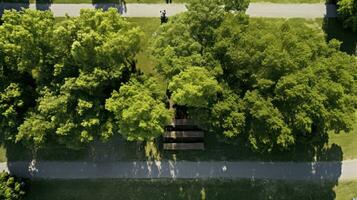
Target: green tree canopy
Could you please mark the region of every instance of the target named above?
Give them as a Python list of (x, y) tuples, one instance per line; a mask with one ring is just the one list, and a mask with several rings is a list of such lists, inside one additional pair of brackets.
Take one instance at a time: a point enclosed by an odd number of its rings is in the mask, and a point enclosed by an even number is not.
[[(339, 51), (340, 42), (333, 40), (327, 43), (323, 34), (318, 30), (306, 25), (302, 25), (290, 20), (271, 22), (259, 19), (250, 19), (244, 14), (240, 12), (227, 12), (213, 6), (213, 1), (206, 2), (196, 1), (188, 7), (188, 12), (178, 16), (161, 28), (153, 44), (155, 51), (153, 55), (161, 60), (186, 60), (182, 63), (176, 62), (178, 67), (171, 68), (173, 62), (159, 62), (157, 71), (166, 77), (173, 102), (179, 105), (190, 106), (189, 115), (203, 124), (208, 123), (228, 137), (237, 137), (248, 142), (253, 149), (260, 151), (269, 151), (275, 148), (280, 149), (286, 149), (297, 143), (324, 142), (328, 131), (349, 131), (354, 120), (356, 89), (356, 76), (357, 62), (355, 58)], [(180, 39), (175, 40), (177, 36), (169, 32), (175, 27), (186, 27), (187, 31), (180, 29)], [(172, 50), (170, 54), (158, 53), (164, 51), (169, 45)], [(195, 59), (186, 59), (192, 56), (205, 60), (197, 63)], [(211, 20), (207, 15), (219, 16)], [(171, 74), (167, 76), (167, 72), (174, 69)], [(197, 49), (192, 48), (192, 44), (196, 44)], [(189, 20), (194, 15), (197, 19)]]
[(51, 68), (47, 67), (54, 64), (53, 55), (54, 44), (53, 33), (55, 24), (53, 15), (49, 12), (40, 12), (28, 9), (19, 12), (13, 11), (5, 11), (2, 17), (3, 23), (0, 27), (0, 46), (3, 58), (2, 59), (3, 69), (7, 76), (10, 71), (17, 71), (20, 73), (29, 73), (37, 82), (39, 84), (52, 80)]
[[(112, 114), (105, 109), (105, 102), (113, 90), (129, 80), (130, 74), (135, 72), (135, 56), (139, 49), (141, 31), (131, 25), (113, 8), (105, 12), (100, 10), (82, 10), (78, 18), (68, 18), (63, 22), (56, 24), (53, 15), (49, 12), (29, 10), (5, 12), (3, 16), (4, 23), (0, 26), (0, 51), (3, 56), (0, 63), (2, 68), (1, 78), (6, 84), (1, 86), (0, 110), (5, 119), (1, 118), (1, 126), (16, 136), (16, 141), (23, 141), (40, 148), (45, 142), (57, 142), (73, 149), (80, 148), (96, 138), (107, 139), (114, 134), (111, 122)], [(20, 78), (3, 78), (10, 73), (18, 74)]]
[(221, 89), (216, 80), (214, 76), (212, 76), (208, 70), (202, 67), (189, 67), (188, 69), (173, 77), (169, 84), (168, 88), (172, 93), (171, 98), (175, 104), (184, 106), (193, 107), (207, 107), (210, 101), (215, 101), (217, 94)]
[(164, 127), (169, 124), (173, 116), (173, 112), (166, 108), (165, 103), (166, 98), (165, 93), (165, 88), (159, 85), (159, 81), (155, 78), (146, 78), (146, 76), (142, 76), (137, 78), (133, 78), (126, 84), (120, 87), (119, 91), (113, 91), (111, 98), (107, 99), (105, 107), (114, 114), (115, 121), (114, 123), (118, 128), (120, 133), (126, 138), (131, 141), (150, 141), (164, 133)]

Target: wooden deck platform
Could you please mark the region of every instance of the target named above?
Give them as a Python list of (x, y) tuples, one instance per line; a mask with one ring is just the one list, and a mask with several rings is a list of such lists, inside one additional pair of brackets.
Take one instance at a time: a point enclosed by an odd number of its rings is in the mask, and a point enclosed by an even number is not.
[(204, 136), (204, 132), (202, 131), (166, 131), (163, 137), (166, 139), (174, 139), (183, 138), (181, 139), (188, 138), (203, 138)]
[(174, 119), (171, 124), (173, 126), (194, 126), (194, 122), (193, 124), (192, 120), (188, 119)]
[(204, 143), (164, 143), (163, 146), (164, 150), (204, 150)]

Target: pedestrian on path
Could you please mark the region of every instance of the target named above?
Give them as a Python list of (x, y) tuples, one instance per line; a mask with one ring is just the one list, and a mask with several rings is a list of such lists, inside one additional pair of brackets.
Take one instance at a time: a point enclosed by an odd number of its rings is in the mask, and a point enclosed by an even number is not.
[(173, 0), (166, 0), (166, 3), (169, 4), (170, 3), (171, 5), (172, 1)]
[(166, 23), (167, 23), (168, 19), (168, 17), (166, 15), (166, 10), (162, 10), (164, 11), (160, 11), (161, 15), (160, 20), (161, 20), (161, 24)]
[(121, 1), (123, 2), (123, 10), (125, 14), (127, 11), (126, 1), (125, 0)]

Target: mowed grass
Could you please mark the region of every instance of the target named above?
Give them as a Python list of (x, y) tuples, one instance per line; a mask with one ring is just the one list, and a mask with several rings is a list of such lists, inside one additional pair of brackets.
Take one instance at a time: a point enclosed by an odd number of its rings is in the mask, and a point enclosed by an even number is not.
[(357, 198), (357, 180), (353, 180), (355, 181), (350, 181), (342, 182), (335, 186), (334, 189), (334, 190), (336, 194), (336, 199), (339, 200), (352, 200), (355, 198)]
[(155, 64), (153, 60), (151, 59), (150, 58), (149, 46), (151, 39), (152, 41), (153, 36), (160, 26), (160, 19), (158, 18), (128, 18), (126, 19), (134, 25), (134, 26), (138, 26), (143, 32), (144, 33), (142, 38), (141, 39), (141, 50), (137, 55), (137, 67), (142, 71), (145, 73), (152, 73)]
[(4, 145), (0, 145), (0, 162), (4, 162), (7, 161), (6, 148)]
[(357, 181), (335, 183), (331, 182), (278, 181), (258, 180), (185, 180), (124, 180), (126, 179), (108, 180), (103, 179), (101, 180), (36, 180), (31, 183), (31, 188), (25, 200), (122, 200), (191, 200), (198, 200), (202, 199), (209, 200), (240, 200), (263, 200), (272, 199), (277, 200), (282, 199), (287, 200), (291, 199), (294, 200), (298, 199), (349, 200), (353, 197), (357, 197)]
[[(343, 159), (346, 160), (353, 159), (357, 159), (357, 123), (355, 123), (355, 124), (352, 131), (348, 133), (342, 132), (338, 134), (334, 134), (334, 133), (329, 134), (329, 144), (336, 144), (342, 147), (343, 155)], [(357, 117), (357, 112), (356, 114), (356, 119)], [(356, 189), (357, 191), (357, 186)]]

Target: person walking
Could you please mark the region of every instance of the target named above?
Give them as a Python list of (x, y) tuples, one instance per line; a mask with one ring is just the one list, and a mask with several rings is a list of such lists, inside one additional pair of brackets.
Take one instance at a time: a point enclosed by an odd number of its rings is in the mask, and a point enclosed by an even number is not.
[(164, 11), (160, 11), (161, 15), (160, 20), (161, 20), (161, 24), (166, 23), (167, 23), (168, 19), (168, 17), (166, 15), (166, 10), (162, 10)]
[(125, 14), (127, 11), (126, 1), (124, 0), (123, 1), (123, 8)]

